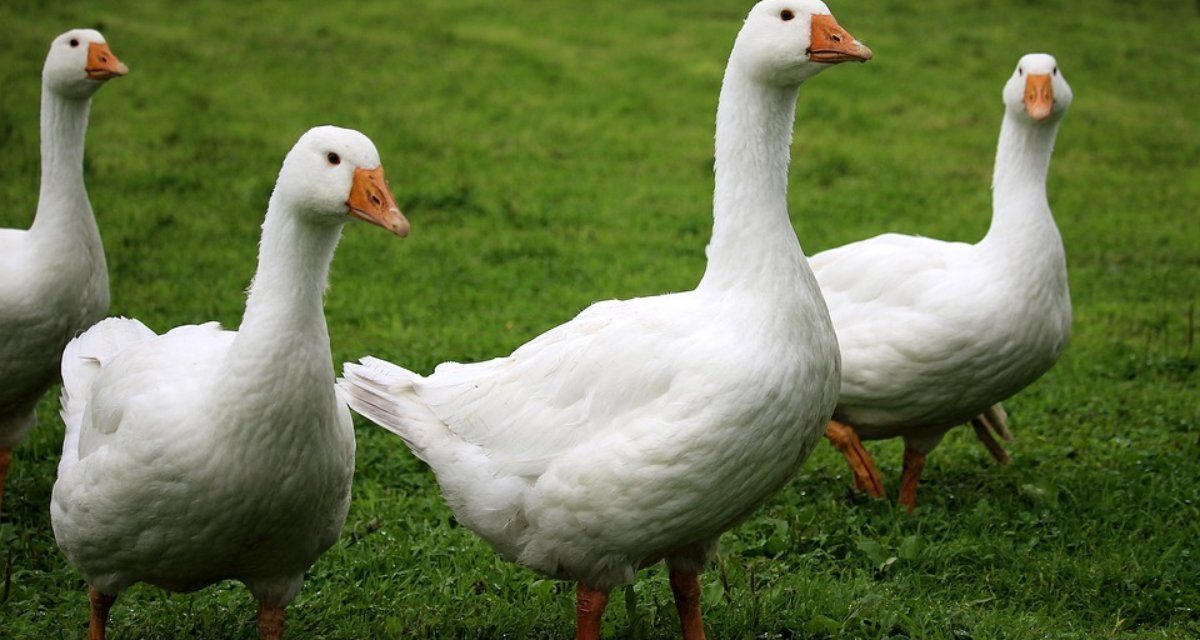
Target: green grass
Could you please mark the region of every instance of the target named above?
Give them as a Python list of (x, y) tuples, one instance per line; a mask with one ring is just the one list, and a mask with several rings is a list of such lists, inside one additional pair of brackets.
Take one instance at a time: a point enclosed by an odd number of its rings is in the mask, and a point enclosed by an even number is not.
[[(798, 110), (790, 202), (800, 237), (810, 253), (889, 230), (974, 241), (988, 226), (991, 164), (1001, 111), (999, 91), (1021, 53), (1044, 50), (1056, 54), (1077, 98), (1061, 130), (1050, 182), (1051, 201), (1067, 247), (1076, 320), (1072, 344), (1055, 370), (1007, 403), (1018, 438), (1011, 467), (997, 468), (967, 430), (955, 430), (929, 461), (916, 516), (852, 496), (841, 457), (822, 445), (793, 482), (748, 522), (724, 537), (717, 566), (704, 576), (707, 627), (713, 638), (1200, 638), (1200, 411), (1194, 317), (1200, 282), (1200, 20), (1194, 2), (883, 0), (832, 3), (841, 23), (875, 50), (874, 62), (831, 70), (805, 87)], [(0, 6), (0, 226), (26, 226), (36, 206), (39, 70), (50, 38), (69, 27), (99, 25), (132, 72), (96, 95), (86, 156), (88, 189), (104, 236), (112, 280), (112, 314), (138, 317), (156, 330), (211, 319), (236, 327), (254, 262), (259, 224), (282, 156), (305, 128), (325, 122), (358, 128), (376, 140), (398, 201), (415, 227), (405, 242), (362, 224), (348, 227), (334, 264), (326, 311), (337, 361), (371, 352), (425, 371), (444, 359), (467, 361), (499, 356), (596, 300), (691, 288), (702, 272), (710, 222), (712, 122), (724, 62), (749, 2), (527, 2), (179, 3), (5, 0)], [(504, 562), (452, 519), (428, 473), (395, 438), (360, 420), (355, 500), (341, 541), (315, 565), (287, 620), (291, 638), (563, 638), (573, 630), (573, 589)], [(55, 548), (47, 507), (62, 435), (53, 392), (42, 401), (39, 428), (15, 454), (0, 533), (6, 571), (0, 598), (0, 637), (82, 637), (87, 614), (83, 583)], [(168, 595), (144, 585), (125, 592), (111, 616), (111, 638), (252, 638), (254, 606), (241, 584), (225, 583), (191, 595)], [(676, 621), (662, 569), (651, 569), (609, 608), (606, 637), (677, 638)], [(871, 445), (894, 492), (899, 472), (899, 442)]]

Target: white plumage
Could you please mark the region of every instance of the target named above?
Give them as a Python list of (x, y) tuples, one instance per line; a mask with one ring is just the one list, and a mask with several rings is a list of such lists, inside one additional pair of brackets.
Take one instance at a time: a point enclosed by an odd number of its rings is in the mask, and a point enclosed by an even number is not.
[(752, 10), (730, 56), (718, 108), (714, 224), (707, 271), (695, 291), (621, 301), (600, 302), (502, 358), (474, 364), (445, 363), (426, 377), (372, 357), (346, 367), (342, 387), (352, 408), (400, 436), (432, 468), (455, 515), (505, 557), (549, 575), (579, 582), (580, 637), (596, 637), (607, 591), (632, 579), (636, 569), (664, 558), (669, 565), (686, 638), (701, 638), (696, 573), (712, 555), (719, 535), (744, 519), (792, 476), (816, 442), (837, 398), (839, 356), (827, 312), (788, 217), (786, 194), (791, 130), (799, 84), (835, 61), (870, 58), (870, 52), (836, 24), (823, 4), (809, 0), (766, 0)]
[[(455, 514), (508, 558), (554, 576), (605, 589), (630, 581), (638, 565), (675, 552), (704, 561), (715, 539), (781, 486), (810, 451), (835, 397), (836, 350), (813, 298), (806, 301), (815, 326), (754, 335), (754, 326), (772, 314), (770, 307), (754, 297), (698, 291), (665, 296), (599, 303), (504, 358), (473, 364), (446, 363), (426, 378), (374, 358), (345, 368), (352, 407), (398, 434), (432, 467)], [(789, 383), (800, 385), (798, 393), (787, 392)]]
[(125, 66), (112, 54), (100, 33), (85, 28), (65, 32), (53, 40), (43, 68), (41, 106), (41, 183), (36, 215), (30, 230), (0, 229), (0, 502), (12, 447), (16, 446), (34, 425), (36, 404), (57, 376), (61, 352), (67, 341), (105, 316), (110, 301), (103, 246), (83, 182), (82, 160), (91, 96), (108, 79), (125, 73)]
[[(1071, 317), (1064, 248), (1047, 201), (1045, 182), (1058, 124), (1072, 100), (1071, 91), (1051, 55), (1033, 54), (1023, 57), (1004, 90), (1005, 111), (996, 159), (992, 225), (985, 239), (973, 245), (889, 233), (817, 254), (810, 260), (835, 324), (843, 359), (841, 398), (834, 418), (865, 439), (904, 437), (908, 448), (900, 500), (911, 508), (924, 455), (935, 447), (948, 429), (974, 419), (980, 436), (1000, 460), (1004, 455), (982, 424), (1007, 436), (998, 404), (1038, 378), (1056, 362), (1068, 339)], [(861, 488), (861, 473), (878, 474), (870, 464), (855, 471)]]
[[(111, 317), (68, 344), (62, 363), (62, 414), (67, 430), (50, 510), (58, 544), (93, 589), (93, 627), (102, 627), (107, 606), (122, 589), (139, 580), (177, 591), (190, 591), (227, 577), (244, 581), (260, 602), (260, 634), (275, 638), (282, 632), (282, 608), (297, 595), (304, 572), (339, 536), (349, 503), (355, 444), (349, 411), (336, 397), (322, 301), (330, 261), (348, 212), (372, 218), (402, 233), (407, 227), (386, 190), (374, 145), (358, 132), (322, 126), (305, 134), (286, 158), (264, 222), (259, 264), (239, 331), (222, 331), (216, 323), (178, 327), (160, 336), (135, 320)], [(355, 202), (376, 202), (364, 209)]]
[(135, 320), (110, 317), (71, 343), (64, 354), (63, 418), (68, 429), (52, 504), (53, 525), (60, 547), (93, 587), (112, 596), (133, 582), (142, 580), (173, 591), (190, 591), (227, 577), (244, 580), (259, 598), (287, 604), (299, 588), (303, 571), (337, 538), (348, 504), (354, 445), (348, 413), (320, 383), (316, 360), (323, 349), (289, 339), (299, 351), (288, 364), (289, 375), (268, 372), (276, 366), (264, 361), (255, 377), (236, 376), (231, 362), (238, 332), (222, 331), (216, 323), (179, 327), (159, 336)]

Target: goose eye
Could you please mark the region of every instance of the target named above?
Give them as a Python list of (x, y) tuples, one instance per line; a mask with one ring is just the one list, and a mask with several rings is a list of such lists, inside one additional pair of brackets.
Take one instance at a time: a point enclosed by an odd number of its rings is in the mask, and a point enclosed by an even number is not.
[(780, 15), (780, 18), (784, 21), (788, 21), (792, 20), (795, 16), (791, 10), (783, 10)]
[(1023, 68), (1019, 67), (1018, 70), (1018, 72), (1020, 76), (1023, 76)]
[(1053, 72), (1054, 75), (1058, 75), (1058, 71), (1057, 67), (1054, 67)]
[(74, 47), (78, 47), (79, 43), (78, 39), (71, 39), (69, 42), (70, 46), (74, 48)]
[(327, 158), (328, 162), (332, 165), (336, 165), (340, 164), (340, 158), (338, 154), (333, 152), (327, 153)]

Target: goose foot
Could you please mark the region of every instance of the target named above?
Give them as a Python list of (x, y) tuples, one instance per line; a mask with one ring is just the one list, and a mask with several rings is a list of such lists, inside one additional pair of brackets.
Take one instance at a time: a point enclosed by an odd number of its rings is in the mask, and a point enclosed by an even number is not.
[(873, 497), (880, 498), (886, 497), (886, 492), (879, 472), (871, 456), (863, 446), (860, 439), (852, 426), (831, 419), (827, 426), (826, 436), (834, 447), (841, 451), (848, 463), (853, 474), (856, 489), (864, 491)]
[(10, 448), (0, 448), (0, 507), (3, 506), (5, 480), (11, 465), (12, 452)]
[(608, 592), (593, 589), (579, 582), (577, 589), (577, 640), (599, 640), (600, 636), (602, 617), (609, 598)]
[(706, 640), (703, 625), (700, 605), (701, 601), (701, 589), (697, 572), (671, 569), (669, 579), (673, 594), (676, 608), (679, 615), (683, 640)]
[(102, 593), (94, 587), (89, 587), (89, 602), (90, 614), (88, 632), (88, 640), (105, 640), (106, 626), (111, 606), (116, 601), (116, 596)]
[(918, 484), (925, 462), (925, 454), (912, 446), (906, 444), (904, 451), (902, 477), (898, 502), (907, 508), (907, 512), (911, 515), (915, 507)]
[(279, 606), (262, 603), (260, 602), (258, 614), (257, 628), (260, 640), (279, 640), (283, 637), (284, 621), (284, 608)]

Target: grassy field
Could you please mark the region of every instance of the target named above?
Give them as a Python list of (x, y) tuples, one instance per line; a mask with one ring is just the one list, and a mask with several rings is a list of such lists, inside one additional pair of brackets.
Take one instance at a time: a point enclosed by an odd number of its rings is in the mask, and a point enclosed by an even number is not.
[[(831, 70), (804, 87), (798, 108), (790, 198), (797, 232), (810, 253), (890, 230), (972, 241), (982, 236), (990, 216), (989, 178), (1002, 107), (998, 94), (1021, 53), (1054, 52), (1077, 97), (1061, 131), (1051, 173), (1050, 198), (1067, 247), (1075, 314), (1073, 342), (1054, 371), (1007, 403), (1018, 439), (1010, 468), (996, 467), (968, 430), (956, 429), (930, 459), (916, 515), (851, 495), (842, 458), (822, 444), (794, 481), (748, 522), (724, 537), (717, 566), (704, 576), (707, 626), (713, 638), (1200, 638), (1200, 400), (1194, 316), (1200, 285), (1200, 17), (1194, 2), (882, 0), (831, 4), (842, 25), (875, 49), (874, 62)], [(414, 234), (402, 242), (366, 225), (348, 226), (335, 261), (326, 311), (337, 361), (372, 352), (425, 372), (443, 360), (471, 361), (501, 355), (597, 300), (689, 289), (699, 280), (709, 233), (713, 113), (725, 60), (750, 1), (485, 2), (478, 0), (333, 3), (3, 1), (0, 10), (0, 226), (27, 226), (36, 205), (39, 73), (50, 38), (71, 26), (99, 26), (132, 73), (102, 90), (94, 99), (86, 159), (87, 183), (108, 252), (113, 315), (135, 316), (156, 330), (211, 319), (236, 327), (253, 267), (261, 217), (283, 154), (306, 128), (327, 122), (357, 128), (374, 138)], [(360, 420), (355, 500), (341, 541), (315, 565), (287, 620), (292, 638), (563, 638), (573, 633), (573, 589), (502, 561), (450, 516), (429, 473), (395, 438)], [(85, 586), (55, 547), (47, 509), (62, 435), (55, 392), (43, 399), (38, 430), (16, 452), (0, 527), (0, 637), (82, 638), (86, 621)], [(141, 585), (126, 592), (113, 610), (112, 638), (254, 638), (254, 603), (240, 584), (225, 583), (191, 595), (169, 595)], [(605, 637), (674, 638), (679, 632), (663, 570), (655, 568), (612, 602)], [(870, 444), (893, 493), (899, 476), (900, 443)]]

